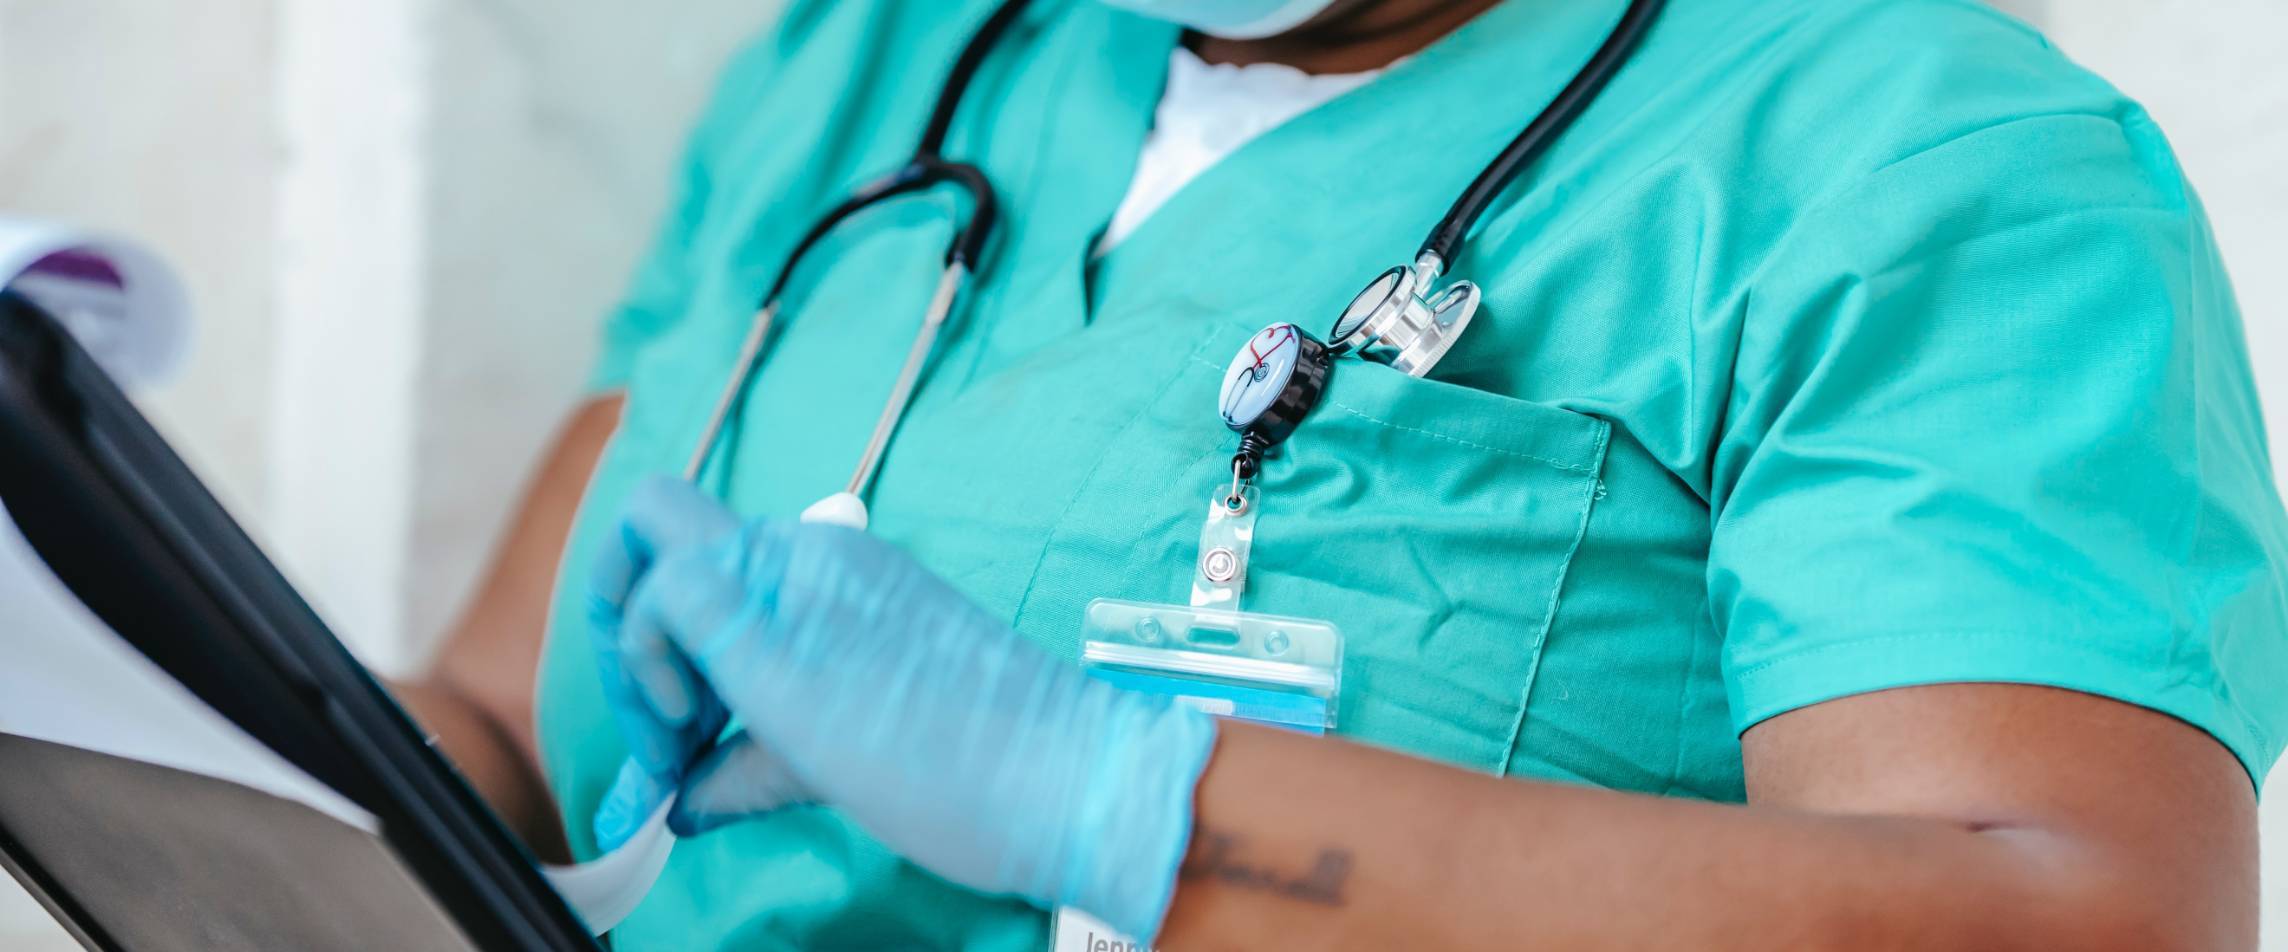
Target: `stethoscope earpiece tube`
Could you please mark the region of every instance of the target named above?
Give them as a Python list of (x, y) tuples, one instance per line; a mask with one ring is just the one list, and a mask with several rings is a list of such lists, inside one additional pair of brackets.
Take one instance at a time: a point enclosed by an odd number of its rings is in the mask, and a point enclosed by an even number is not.
[[(1481, 299), (1477, 287), (1463, 280), (1440, 291), (1434, 287), (1487, 207), (1573, 124), (1625, 63), (1664, 5), (1664, 0), (1631, 0), (1617, 26), (1580, 72), (1465, 190), (1430, 233), (1412, 265), (1388, 270), (1355, 297), (1325, 344), (1290, 323), (1273, 324), (1257, 334), (1234, 360), (1223, 384), (1221, 413), (1226, 425), (1243, 434), (1241, 451), (1234, 461), (1234, 483), (1252, 478), (1264, 452), (1290, 436), (1321, 399), (1337, 355), (1356, 350), (1418, 377), (1428, 372), (1466, 328)], [(863, 520), (863, 498), (910, 400), (938, 336), (969, 277), (980, 269), (1000, 213), (996, 192), (982, 168), (944, 159), (942, 149), (970, 84), (989, 55), (1025, 11), (1029, 0), (1003, 0), (964, 45), (943, 84), (913, 156), (896, 171), (861, 188), (828, 211), (797, 241), (757, 306), (729, 377), (686, 468), (688, 478), (698, 481), (726, 424), (761, 360), (785, 292), (804, 257), (841, 223), (877, 203), (949, 183), (969, 194), (969, 214), (946, 248), (944, 274), (851, 482), (838, 499), (857, 502)]]
[(953, 181), (969, 194), (972, 204), (968, 220), (957, 238), (948, 248), (946, 263), (949, 267), (959, 267), (969, 274), (977, 273), (987, 244), (997, 227), (999, 210), (996, 193), (983, 171), (970, 164), (938, 161), (930, 185)]
[(1480, 217), (1523, 170), (1531, 166), (1568, 130), (1611, 81), (1646, 34), (1664, 6), (1666, 0), (1632, 0), (1617, 25), (1587, 63), (1548, 106), (1469, 185), (1425, 239), (1416, 257), (1433, 254), (1442, 267), (1455, 261), (1468, 234)]
[[(697, 483), (729, 417), (758, 366), (783, 296), (803, 260), (835, 227), (868, 208), (897, 197), (949, 183), (966, 192), (970, 202), (969, 216), (946, 249), (944, 272), (870, 442), (842, 497), (856, 498), (865, 492), (910, 399), (939, 333), (967, 280), (978, 268), (999, 219), (998, 199), (989, 179), (976, 165), (945, 161), (940, 152), (965, 93), (980, 66), (1025, 9), (1029, 0), (1004, 0), (965, 45), (940, 90), (928, 124), (913, 156), (899, 169), (858, 189), (816, 221), (793, 247), (758, 304), (727, 383), (717, 401), (685, 470), (687, 480)], [(857, 523), (863, 524), (862, 500)]]
[(942, 148), (968, 86), (985, 59), (1027, 6), (1029, 0), (1005, 0), (983, 23), (963, 48), (942, 86), (928, 123), (915, 151), (916, 159), (942, 159)]
[(1471, 182), (1425, 239), (1412, 265), (1389, 269), (1361, 290), (1336, 320), (1328, 335), (1337, 353), (1355, 352), (1416, 377), (1425, 376), (1438, 364), (1467, 329), (1483, 298), (1478, 286), (1463, 280), (1439, 289), (1437, 281), (1458, 257), (1471, 230), (1495, 200), (1572, 126), (1614, 77), (1655, 21), (1666, 0), (1632, 0), (1619, 21), (1590, 60), (1517, 137)]

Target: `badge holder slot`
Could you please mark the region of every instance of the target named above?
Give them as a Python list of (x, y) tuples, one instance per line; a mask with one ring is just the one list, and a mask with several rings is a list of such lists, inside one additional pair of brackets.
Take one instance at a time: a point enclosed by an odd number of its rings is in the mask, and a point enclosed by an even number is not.
[(1214, 609), (1097, 598), (1085, 611), (1081, 664), (1097, 677), (1125, 688), (1172, 696), (1208, 713), (1322, 734), (1336, 728), (1336, 703), (1341, 687), (1341, 635), (1331, 624), (1316, 620)]
[[(1100, 598), (1091, 602), (1084, 613), (1080, 661), (1088, 675), (1126, 690), (1159, 695), (1221, 718), (1247, 721), (1310, 734), (1334, 731), (1342, 682), (1343, 636), (1331, 622), (1241, 611), (1260, 501), (1253, 479), (1265, 441), (1250, 435), (1233, 461), (1232, 480), (1210, 498), (1195, 560), (1189, 606)], [(1103, 948), (1142, 949), (1080, 910), (1058, 909), (1052, 929), (1052, 952), (1094, 952)], [(1295, 366), (1318, 373), (1322, 383), (1324, 364), (1312, 357)], [(1259, 380), (1255, 366), (1242, 362), (1240, 380)], [(1307, 339), (1291, 334), (1265, 344)]]

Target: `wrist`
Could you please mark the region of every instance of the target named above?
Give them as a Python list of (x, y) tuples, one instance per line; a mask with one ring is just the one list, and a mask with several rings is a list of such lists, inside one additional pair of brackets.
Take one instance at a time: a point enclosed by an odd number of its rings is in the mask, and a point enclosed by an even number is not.
[(1078, 812), (1072, 860), (1060, 902), (1086, 911), (1148, 946), (1171, 902), (1179, 866), (1191, 843), (1197, 787), (1214, 752), (1218, 733), (1215, 719), (1173, 699), (1124, 693), (1105, 734), (1101, 762), (1088, 777)]

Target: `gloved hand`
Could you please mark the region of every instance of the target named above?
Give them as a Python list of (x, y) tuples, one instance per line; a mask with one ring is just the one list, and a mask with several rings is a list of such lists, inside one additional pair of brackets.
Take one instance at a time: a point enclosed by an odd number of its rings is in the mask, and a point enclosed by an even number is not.
[[(703, 754), (682, 776), (675, 825), (692, 831), (810, 799), (834, 806), (890, 848), (937, 875), (978, 890), (1083, 909), (1147, 943), (1169, 901), (1191, 830), (1193, 793), (1215, 742), (1212, 719), (1166, 698), (1114, 689), (1039, 649), (891, 545), (848, 528), (761, 520), (729, 532), (730, 516), (688, 485), (659, 481), (636, 493), (623, 526), (623, 551), (605, 557), (595, 595), (600, 621), (618, 617), (617, 637), (601, 648), (615, 693), (632, 690), (657, 720), (631, 737), (641, 761), (719, 732), (725, 712), (745, 728)], [(621, 785), (646, 786), (663, 776), (639, 769), (646, 776)]]
[[(623, 663), (621, 647), (624, 610), (635, 581), (655, 563), (662, 551), (709, 542), (738, 532), (740, 522), (720, 505), (679, 483), (658, 479), (637, 487), (616, 541), (603, 547), (592, 569), (588, 604), (589, 626), (605, 697), (631, 753), (591, 822), (600, 850), (609, 851), (621, 846), (681, 787), (684, 772), (726, 729), (728, 714), (718, 698), (681, 660), (631, 669)], [(721, 756), (738, 758), (747, 773), (748, 789), (792, 801), (802, 797), (798, 783), (760, 749), (744, 741), (723, 746)], [(686, 813), (680, 811), (671, 817), (671, 828), (685, 836), (700, 831)], [(663, 652), (657, 627), (642, 628), (647, 656)], [(660, 678), (647, 689), (635, 680), (640, 675)]]

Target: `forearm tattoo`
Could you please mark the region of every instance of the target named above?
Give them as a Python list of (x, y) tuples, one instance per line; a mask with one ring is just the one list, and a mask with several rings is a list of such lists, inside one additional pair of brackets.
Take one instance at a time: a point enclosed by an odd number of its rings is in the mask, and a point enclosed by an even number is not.
[(1354, 860), (1349, 849), (1323, 848), (1308, 871), (1297, 875), (1282, 872), (1237, 856), (1245, 842), (1239, 835), (1201, 827), (1179, 874), (1180, 879), (1215, 882), (1226, 886), (1275, 894), (1290, 899), (1325, 906), (1345, 905), (1344, 887)]

